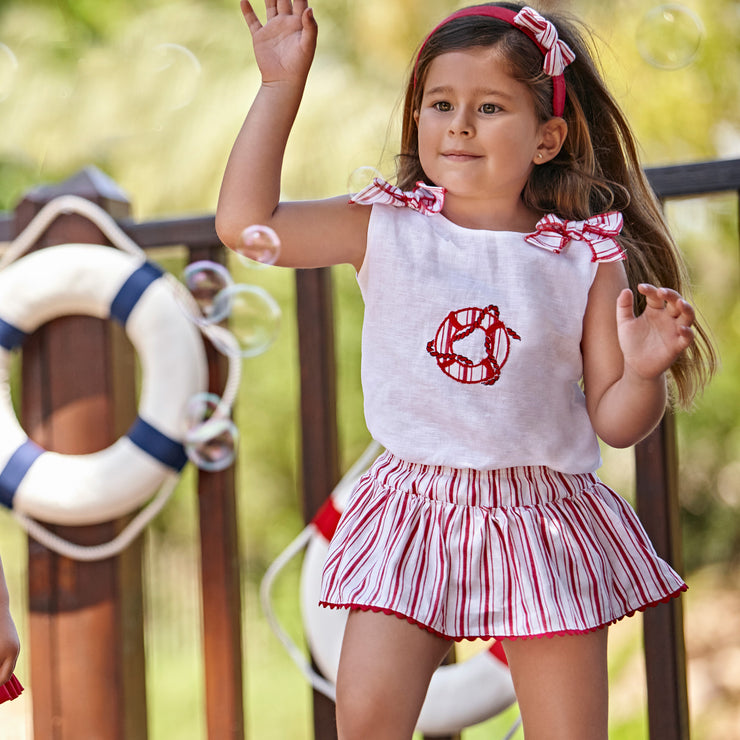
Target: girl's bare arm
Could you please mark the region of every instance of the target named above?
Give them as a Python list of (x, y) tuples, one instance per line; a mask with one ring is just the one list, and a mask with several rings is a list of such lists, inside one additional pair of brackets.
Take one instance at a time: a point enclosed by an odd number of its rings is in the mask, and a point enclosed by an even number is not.
[(584, 362), (584, 384), (588, 411), (596, 433), (608, 444), (614, 447), (628, 447), (645, 437), (661, 419), (666, 405), (666, 372), (678, 356), (693, 340), (694, 309), (674, 291), (645, 284), (638, 288), (646, 296), (647, 307), (639, 317), (634, 316), (632, 306), (633, 300), (621, 262), (600, 265), (590, 292), (584, 323), (582, 346)]
[(369, 208), (347, 204), (347, 197), (294, 203), (280, 203), (280, 184), (283, 158), (288, 138), (298, 111), (316, 46), (317, 26), (306, 0), (265, 0), (267, 20), (262, 25), (248, 0), (241, 0), (242, 10), (252, 37), (256, 59), (262, 75), (262, 83), (232, 150), (223, 179), (216, 215), (216, 228), (220, 239), (230, 248), (237, 248), (241, 232), (249, 225), (257, 224), (271, 226), (281, 239), (281, 252), (278, 264), (296, 267), (312, 267), (347, 262), (359, 269), (364, 256)]

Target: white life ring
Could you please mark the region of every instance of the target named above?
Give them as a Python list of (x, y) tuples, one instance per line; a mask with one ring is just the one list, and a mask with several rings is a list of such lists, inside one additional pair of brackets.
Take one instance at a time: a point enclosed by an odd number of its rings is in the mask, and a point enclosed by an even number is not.
[[(443, 735), (459, 733), (465, 728), (494, 717), (516, 701), (510, 673), (506, 664), (501, 643), (495, 641), (491, 647), (462, 662), (439, 667), (433, 675), (416, 729), (428, 735)], [(321, 576), (330, 541), (353, 486), (340, 484), (311, 522), (312, 533), (307, 544), (300, 580), (300, 603), (307, 643), (317, 666), (332, 685), (336, 682), (342, 638), (347, 617), (347, 610), (322, 608), (318, 605)]]
[[(187, 461), (183, 446), (185, 405), (193, 395), (206, 389), (208, 374), (205, 353), (199, 330), (184, 313), (161, 269), (143, 258), (101, 245), (73, 244), (45, 248), (20, 258), (0, 270), (0, 503), (33, 518), (56, 524), (83, 525), (114, 519), (134, 510), (151, 496), (174, 471), (179, 471)], [(26, 336), (54, 317), (79, 314), (120, 321), (138, 354), (143, 372), (137, 419), (127, 434), (107, 448), (90, 454), (68, 455), (44, 450), (30, 440), (19, 424), (12, 406), (9, 384), (10, 351), (21, 345)]]

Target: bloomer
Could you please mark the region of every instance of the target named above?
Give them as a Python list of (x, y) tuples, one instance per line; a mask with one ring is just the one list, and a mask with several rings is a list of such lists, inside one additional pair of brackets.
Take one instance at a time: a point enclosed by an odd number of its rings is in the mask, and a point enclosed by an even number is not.
[(481, 471), (408, 463), (386, 451), (359, 481), (332, 540), (323, 573), (321, 605), (378, 611), (400, 616), (432, 632), (454, 639), (537, 637), (588, 632), (679, 594), (687, 585), (656, 553), (631, 507), (593, 474), (564, 474), (545, 467), (522, 467)]

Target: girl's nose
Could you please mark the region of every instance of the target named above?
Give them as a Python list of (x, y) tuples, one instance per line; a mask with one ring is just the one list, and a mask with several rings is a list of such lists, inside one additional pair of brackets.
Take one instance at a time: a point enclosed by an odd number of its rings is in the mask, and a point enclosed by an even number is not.
[(456, 113), (450, 122), (449, 129), (450, 134), (461, 136), (469, 136), (473, 134), (474, 128), (467, 111), (461, 108)]

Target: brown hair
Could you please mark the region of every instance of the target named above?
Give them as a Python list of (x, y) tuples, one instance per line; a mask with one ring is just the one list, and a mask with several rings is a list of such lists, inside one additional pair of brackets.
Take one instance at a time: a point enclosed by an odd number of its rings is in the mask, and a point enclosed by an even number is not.
[[(560, 153), (548, 163), (534, 167), (522, 194), (523, 201), (538, 214), (553, 213), (564, 219), (579, 220), (610, 210), (621, 211), (625, 221), (620, 241), (627, 254), (626, 269), (637, 312), (644, 310), (644, 298), (635, 288), (641, 281), (671, 288), (685, 296), (688, 290), (688, 281), (682, 257), (668, 230), (660, 207), (640, 166), (635, 139), (624, 115), (606, 87), (584, 39), (574, 23), (554, 14), (541, 14), (556, 25), (560, 38), (576, 53), (576, 59), (565, 69), (566, 99), (563, 117), (568, 126), (568, 133)], [(401, 150), (397, 162), (397, 181), (400, 188), (411, 189), (418, 180), (433, 184), (422, 169), (418, 154), (418, 135), (414, 114), (420, 107), (429, 64), (440, 54), (467, 48), (496, 46), (508, 66), (509, 75), (530, 87), (536, 114), (543, 123), (552, 116), (552, 79), (542, 71), (543, 55), (527, 36), (507, 22), (485, 16), (469, 16), (451, 20), (428, 37), (419, 54), (416, 69), (417, 85), (412, 72), (407, 86), (403, 116)], [(679, 405), (687, 408), (696, 394), (708, 381), (716, 367), (716, 356), (707, 332), (697, 321), (694, 326), (696, 340), (673, 364), (671, 372)], [(486, 4), (519, 10), (523, 5), (503, 2)]]

